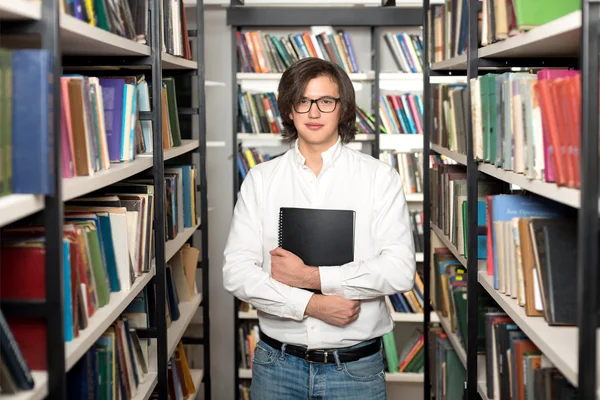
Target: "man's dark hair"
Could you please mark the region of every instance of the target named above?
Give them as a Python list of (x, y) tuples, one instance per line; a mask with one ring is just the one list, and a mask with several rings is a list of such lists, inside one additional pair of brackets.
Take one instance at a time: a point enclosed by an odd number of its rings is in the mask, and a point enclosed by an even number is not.
[(283, 139), (289, 142), (297, 138), (298, 133), (290, 116), (293, 110), (293, 105), (297, 103), (303, 98), (306, 86), (310, 80), (322, 76), (329, 76), (338, 86), (340, 100), (337, 106), (340, 110), (338, 130), (342, 143), (347, 143), (353, 140), (357, 131), (356, 124), (356, 112), (355, 93), (351, 80), (343, 69), (334, 63), (317, 58), (303, 58), (290, 66), (283, 74), (278, 87), (278, 107), (283, 123)]

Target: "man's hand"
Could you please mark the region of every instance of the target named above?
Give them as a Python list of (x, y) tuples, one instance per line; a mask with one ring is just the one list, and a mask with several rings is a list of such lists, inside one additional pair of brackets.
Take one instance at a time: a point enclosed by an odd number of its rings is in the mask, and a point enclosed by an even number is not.
[(340, 296), (327, 296), (315, 294), (311, 297), (304, 314), (318, 319), (331, 325), (342, 327), (354, 322), (358, 317), (360, 310), (360, 301), (356, 300), (347, 300)]
[(271, 274), (274, 279), (289, 286), (306, 289), (320, 289), (320, 276), (318, 268), (305, 265), (303, 261), (298, 256), (281, 248), (277, 248), (270, 251), (271, 257)]

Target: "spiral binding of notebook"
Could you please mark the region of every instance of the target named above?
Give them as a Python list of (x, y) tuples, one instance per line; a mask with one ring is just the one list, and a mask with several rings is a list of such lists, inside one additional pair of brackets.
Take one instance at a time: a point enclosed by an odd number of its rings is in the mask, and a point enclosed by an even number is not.
[(281, 209), (280, 209), (279, 213), (279, 217), (278, 236), (278, 245), (281, 249), (283, 245), (283, 226), (282, 228), (283, 222), (283, 213)]

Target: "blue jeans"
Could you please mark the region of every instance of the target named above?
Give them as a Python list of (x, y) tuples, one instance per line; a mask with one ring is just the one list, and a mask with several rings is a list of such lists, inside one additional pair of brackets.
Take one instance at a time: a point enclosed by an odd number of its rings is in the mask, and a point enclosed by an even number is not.
[[(253, 358), (251, 393), (252, 400), (343, 400), (347, 399), (366, 400), (386, 400), (386, 388), (382, 348), (376, 353), (353, 362), (341, 363), (335, 351), (334, 356), (337, 363), (323, 364), (309, 363), (302, 359), (285, 353), (285, 349), (276, 349), (259, 340), (256, 346)], [(358, 347), (368, 343), (364, 343), (353, 347)]]

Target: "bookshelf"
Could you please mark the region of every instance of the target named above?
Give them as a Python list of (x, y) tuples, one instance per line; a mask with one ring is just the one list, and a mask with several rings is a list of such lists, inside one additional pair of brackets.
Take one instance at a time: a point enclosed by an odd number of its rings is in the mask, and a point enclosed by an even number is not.
[[(289, 8), (265, 5), (253, 8), (247, 0), (245, 5), (231, 6), (227, 9), (227, 23), (232, 27), (231, 54), (234, 61), (231, 72), (233, 85), (231, 97), (233, 110), (233, 154), (237, 155), (240, 149), (255, 147), (273, 155), (286, 151), (290, 147), (282, 141), (280, 134), (266, 133), (245, 133), (239, 131), (238, 116), (239, 110), (238, 89), (259, 92), (275, 92), (282, 72), (261, 73), (243, 72), (236, 45), (236, 34), (258, 30), (279, 36), (306, 31), (310, 26), (327, 25), (346, 30), (351, 37), (360, 72), (348, 73), (357, 94), (357, 104), (372, 114), (376, 121), (375, 126), (380, 125), (379, 102), (380, 93), (399, 91), (406, 93), (421, 93), (423, 75), (415, 73), (401, 73), (395, 64), (389, 49), (384, 42), (383, 35), (387, 32), (399, 32), (420, 33), (421, 19), (421, 4), (407, 4), (403, 7), (383, 9), (377, 0), (372, 7), (351, 7), (346, 0), (344, 6), (315, 6), (305, 1), (301, 6), (295, 5), (291, 13)], [(381, 150), (404, 152), (420, 152), (423, 147), (423, 134), (362, 134), (356, 135), (351, 147), (368, 153), (377, 158)], [(236, 299), (234, 312), (235, 318), (235, 366), (239, 366), (239, 327), (242, 322), (257, 321), (257, 311), (239, 312), (239, 303)], [(423, 384), (423, 374), (386, 374), (386, 378), (391, 385), (398, 385), (396, 390), (402, 391), (401, 383)], [(423, 314), (393, 313), (392, 317), (401, 331), (408, 323), (411, 330), (414, 324), (423, 324)], [(411, 210), (422, 207), (423, 193), (407, 193), (405, 196)], [(233, 165), (234, 205), (237, 199), (240, 183), (238, 162), (234, 156)], [(251, 379), (251, 371), (247, 369), (236, 369), (236, 391), (241, 380)], [(424, 259), (423, 253), (417, 253), (416, 258), (420, 264)]]
[[(479, 314), (477, 308), (479, 296), (489, 296), (540, 351), (547, 360), (575, 388), (577, 398), (597, 398), (599, 391), (596, 306), (598, 245), (597, 240), (598, 218), (598, 135), (588, 133), (598, 130), (598, 64), (596, 59), (598, 21), (593, 17), (600, 9), (598, 4), (587, 0), (583, 0), (579, 8), (524, 32), (519, 32), (478, 48), (477, 15), (479, 1), (468, 0), (466, 13), (467, 23), (465, 53), (432, 63), (437, 52), (430, 50), (434, 15), (430, 0), (424, 3), (425, 23), (424, 33), (426, 46), (424, 52), (428, 60), (424, 71), (425, 127), (425, 160), (431, 154), (443, 155), (457, 164), (466, 166), (468, 194), (467, 198), (468, 254), (463, 258), (448, 240), (430, 220), (430, 173), (425, 173), (425, 230), (432, 231), (467, 269), (468, 316), (467, 343), (476, 343)], [(579, 136), (581, 153), (575, 167), (581, 171), (580, 188), (559, 185), (552, 179), (536, 180), (509, 168), (504, 169), (475, 156), (476, 125), (469, 112), (464, 125), (466, 149), (464, 154), (448, 150), (432, 142), (433, 122), (432, 108), (433, 92), (431, 84), (437, 77), (452, 75), (466, 76), (466, 103), (471, 111), (475, 78), (486, 73), (525, 72), (555, 67), (579, 69), (582, 89), (580, 113), (581, 125), (572, 134)], [(575, 326), (550, 325), (543, 316), (529, 316), (514, 296), (506, 295), (495, 288), (493, 275), (488, 275), (485, 260), (478, 260), (477, 240), (483, 229), (478, 230), (477, 187), (479, 182), (490, 179), (504, 184), (508, 188), (534, 194), (566, 207), (574, 216), (577, 226), (577, 260), (571, 260), (577, 298), (572, 312), (577, 315)], [(488, 398), (485, 375), (486, 361), (477, 355), (477, 346), (467, 346), (466, 352), (449, 333), (449, 339), (466, 368), (466, 398)], [(425, 235), (425, 264), (431, 265), (431, 238)], [(425, 378), (426, 398), (430, 398), (432, 382), (426, 366)], [(426, 304), (430, 304), (430, 293), (427, 289), (433, 282), (426, 268)], [(426, 337), (426, 348), (431, 345)], [(424, 168), (430, 169), (427, 160)], [(442, 326), (448, 324), (442, 318)]]
[[(146, 36), (147, 44), (139, 43), (89, 24), (61, 10), (61, 0), (0, 0), (3, 47), (11, 49), (34, 48), (48, 50), (53, 61), (52, 101), (53, 117), (50, 138), (54, 146), (50, 148), (54, 177), (51, 183), (54, 195), (10, 194), (0, 197), (0, 230), (30, 220), (45, 227), (45, 302), (1, 301), (0, 306), (7, 317), (44, 318), (46, 328), (47, 370), (33, 370), (34, 388), (11, 395), (1, 394), (0, 399), (67, 399), (67, 374), (127, 308), (139, 294), (153, 288), (156, 294), (150, 307), (150, 327), (146, 330), (138, 329), (139, 338), (152, 338), (148, 362), (149, 373), (138, 387), (134, 399), (149, 399), (155, 390), (160, 398), (166, 398), (168, 391), (168, 360), (195, 314), (202, 308), (204, 357), (202, 369), (190, 369), (198, 393), (203, 390), (205, 398), (211, 398), (210, 375), (210, 320), (208, 312), (209, 287), (207, 211), (205, 87), (224, 86), (223, 82), (204, 82), (204, 58), (203, 1), (198, 1), (186, 10), (199, 22), (196, 29), (188, 31), (193, 59), (189, 60), (163, 52), (161, 41), (161, 12), (161, 0), (148, 1)], [(73, 340), (65, 342), (63, 302), (63, 228), (65, 202), (96, 192), (145, 172), (151, 172), (156, 190), (154, 198), (154, 258), (149, 272), (137, 276), (129, 290), (111, 292), (108, 304), (98, 308)], [(152, 141), (155, 153), (136, 154), (134, 161), (115, 164), (90, 176), (62, 178), (61, 143), (61, 78), (64, 74), (79, 73), (92, 76), (107, 67), (117, 75), (143, 73), (150, 82), (159, 82), (167, 76), (190, 80), (190, 84), (178, 90), (180, 110), (182, 144), (163, 151), (162, 108), (159, 85), (153, 86), (149, 112), (140, 112), (139, 119), (150, 122), (153, 129)], [(196, 185), (191, 189), (196, 193), (198, 209), (194, 211), (200, 222), (182, 232), (173, 240), (166, 240), (165, 195), (164, 169), (172, 163), (197, 165)], [(165, 317), (167, 285), (166, 264), (187, 242), (200, 249), (199, 265), (202, 288), (190, 301), (180, 304), (181, 317), (167, 329)]]

